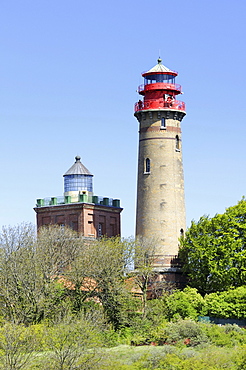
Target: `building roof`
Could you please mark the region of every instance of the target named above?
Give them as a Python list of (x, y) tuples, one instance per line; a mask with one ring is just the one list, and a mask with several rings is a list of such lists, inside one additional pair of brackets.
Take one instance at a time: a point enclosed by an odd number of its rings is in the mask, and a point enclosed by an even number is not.
[(145, 75), (151, 73), (151, 74), (154, 73), (165, 73), (175, 75), (177, 75), (177, 72), (174, 71), (169, 69), (170, 68), (165, 67), (162, 63), (162, 59), (158, 58), (158, 64), (154, 66), (154, 67), (147, 71), (142, 74)]
[(76, 156), (75, 159), (76, 160), (74, 164), (72, 166), (63, 176), (74, 175), (86, 175), (93, 176), (87, 168), (82, 164), (80, 160), (81, 158), (80, 156)]

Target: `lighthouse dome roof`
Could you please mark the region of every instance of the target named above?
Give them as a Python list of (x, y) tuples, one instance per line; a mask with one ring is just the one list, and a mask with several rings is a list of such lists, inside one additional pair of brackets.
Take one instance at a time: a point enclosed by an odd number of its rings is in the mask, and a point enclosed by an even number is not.
[(80, 156), (76, 156), (75, 159), (76, 160), (75, 162), (63, 176), (76, 175), (86, 175), (93, 176), (89, 170), (82, 164), (80, 160), (81, 158)]
[(158, 64), (154, 66), (154, 67), (147, 71), (142, 74), (144, 76), (149, 74), (160, 73), (168, 74), (176, 76), (178, 73), (172, 70), (171, 70), (162, 64), (162, 59), (158, 58)]

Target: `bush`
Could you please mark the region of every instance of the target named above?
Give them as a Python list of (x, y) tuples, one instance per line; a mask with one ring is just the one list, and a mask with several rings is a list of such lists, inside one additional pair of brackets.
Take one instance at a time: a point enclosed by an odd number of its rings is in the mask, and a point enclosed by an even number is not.
[(165, 308), (164, 306), (162, 311), (166, 312), (166, 315), (169, 320), (176, 318), (183, 318), (181, 319), (189, 318), (194, 320), (198, 320), (197, 319), (199, 315), (205, 315), (206, 311), (204, 308), (204, 301), (203, 297), (199, 294), (195, 288), (186, 287), (183, 291), (177, 290), (172, 294), (168, 296), (164, 297)]
[(178, 320), (180, 321), (168, 323), (165, 329), (165, 343), (172, 344), (177, 344), (182, 343), (188, 346), (195, 346), (203, 344), (209, 343), (209, 338), (203, 330), (202, 325), (191, 320)]
[(212, 344), (222, 347), (226, 346), (227, 347), (233, 347), (233, 346), (246, 343), (246, 330), (238, 327), (237, 325), (230, 325), (220, 326), (212, 324), (202, 324), (203, 326), (203, 330), (206, 334), (210, 340)]
[(204, 297), (204, 301), (208, 311), (209, 316), (225, 318), (230, 318), (245, 319), (246, 315), (246, 286), (242, 286), (237, 288), (228, 290), (224, 292), (217, 292), (208, 294)]

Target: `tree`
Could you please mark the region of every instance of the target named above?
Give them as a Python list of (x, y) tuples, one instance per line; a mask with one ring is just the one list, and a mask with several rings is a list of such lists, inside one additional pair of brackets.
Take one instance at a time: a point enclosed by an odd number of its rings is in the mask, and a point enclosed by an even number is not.
[(28, 322), (33, 320), (33, 314), (36, 310), (37, 296), (37, 285), (35, 262), (34, 254), (35, 246), (35, 237), (36, 235), (34, 227), (30, 224), (22, 224), (15, 227), (3, 227), (2, 233), (0, 235), (0, 304), (1, 312), (5, 318), (9, 319), (16, 323), (21, 322)]
[(0, 238), (0, 309), (3, 317), (16, 323), (22, 323), (26, 325), (39, 322), (43, 319), (58, 319), (58, 321), (70, 311), (77, 314), (84, 308), (89, 306), (88, 298), (101, 303), (107, 318), (116, 330), (126, 324), (127, 306), (130, 299), (125, 283), (128, 266), (132, 255), (133, 243), (129, 240), (122, 240), (118, 238), (102, 238), (98, 240), (86, 240), (70, 229), (57, 226), (45, 227), (39, 230), (37, 238), (33, 226), (26, 224), (15, 227), (4, 228)]
[(91, 293), (90, 296), (98, 298), (102, 304), (105, 313), (108, 320), (113, 326), (115, 330), (117, 330), (126, 324), (125, 312), (125, 306), (130, 298), (130, 294), (127, 290), (125, 284), (126, 274), (132, 254), (132, 250), (133, 244), (131, 240), (123, 240), (117, 237), (115, 238), (102, 238), (88, 243), (80, 254), (79, 259), (79, 266), (77, 266), (78, 261), (75, 261), (76, 271), (74, 275), (74, 264), (71, 265), (70, 279), (78, 285), (78, 277), (81, 276), (81, 290), (86, 292), (88, 296), (88, 283), (92, 285)]
[(218, 214), (211, 218), (204, 216), (200, 218), (198, 222), (192, 221), (191, 226), (186, 233), (185, 238), (181, 239), (180, 257), (183, 263), (183, 270), (188, 276), (189, 285), (198, 289), (201, 294), (227, 290), (231, 287), (238, 287), (245, 284), (246, 278), (246, 200), (243, 198), (238, 204), (232, 207), (228, 208), (224, 214)]
[(134, 259), (135, 269), (133, 273), (135, 280), (135, 282), (141, 290), (143, 299), (143, 305), (142, 309), (143, 313), (143, 318), (147, 317), (146, 316), (147, 310), (147, 293), (151, 283), (155, 280), (156, 273), (154, 270), (153, 265), (155, 260), (155, 256), (156, 244), (152, 239), (143, 238), (139, 238), (135, 243), (135, 248)]
[(40, 228), (38, 234), (36, 249), (36, 258), (39, 266), (40, 272), (45, 280), (49, 281), (56, 276), (63, 275), (67, 270), (71, 264), (77, 257), (81, 248), (83, 248), (83, 242), (81, 238), (79, 238), (77, 233), (71, 229), (66, 227), (62, 227), (58, 225), (52, 225), (52, 226)]
[(46, 364), (47, 368), (57, 370), (63, 370), (68, 369), (68, 370), (97, 368), (97, 364), (100, 358), (100, 353), (98, 347), (100, 343), (100, 340), (97, 327), (94, 323), (87, 319), (86, 320), (82, 317), (76, 320), (76, 319), (67, 317), (64, 321), (47, 328), (46, 337), (46, 347), (50, 352), (50, 356), (47, 356), (48, 363)]
[(5, 318), (14, 322), (27, 324), (40, 322), (43, 318), (48, 318), (58, 314), (59, 312), (65, 314), (65, 299), (66, 289), (58, 280), (64, 273), (69, 266), (76, 257), (78, 249), (80, 245), (76, 234), (71, 229), (62, 229), (58, 226), (41, 229), (37, 239), (35, 228), (30, 224), (22, 224), (15, 227), (4, 227), (0, 236), (0, 305), (1, 313)]
[(24, 369), (35, 355), (37, 348), (36, 337), (31, 327), (27, 328), (21, 325), (18, 325), (6, 322), (0, 329), (0, 368), (4, 368), (6, 370), (17, 370)]

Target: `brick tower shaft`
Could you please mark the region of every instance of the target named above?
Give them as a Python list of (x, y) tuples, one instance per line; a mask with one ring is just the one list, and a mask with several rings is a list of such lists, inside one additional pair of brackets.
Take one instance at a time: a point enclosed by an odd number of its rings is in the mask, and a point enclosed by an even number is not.
[(136, 226), (136, 236), (152, 240), (155, 244), (155, 257), (154, 268), (158, 271), (163, 272), (173, 271), (172, 262), (178, 254), (179, 244), (179, 239), (186, 227), (185, 214), (184, 183), (182, 157), (181, 122), (185, 114), (185, 107), (184, 103), (176, 100), (176, 95), (181, 94), (181, 86), (175, 83), (176, 72), (170, 70), (163, 66), (158, 58), (158, 65), (142, 75), (145, 77), (145, 84), (139, 87), (139, 93), (144, 96), (144, 100), (135, 104), (135, 115), (139, 122), (139, 143), (138, 166), (137, 203)]

